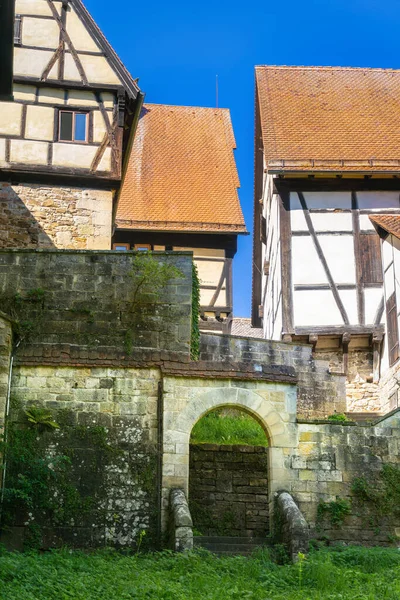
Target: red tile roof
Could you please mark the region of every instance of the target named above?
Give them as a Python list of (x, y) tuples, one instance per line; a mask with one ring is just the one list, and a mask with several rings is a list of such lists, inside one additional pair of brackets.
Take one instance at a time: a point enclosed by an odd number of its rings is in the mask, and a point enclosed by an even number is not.
[(256, 82), (266, 163), (270, 172), (299, 171), (308, 171), (400, 172), (400, 70), (332, 67), (292, 67), (258, 66), (256, 70)]
[(222, 109), (146, 104), (142, 111), (121, 192), (117, 211), (116, 224), (119, 229), (245, 233), (246, 229), (237, 191), (239, 183), (233, 152), (236, 146), (229, 111)]
[(386, 214), (380, 214), (378, 215), (372, 215), (369, 217), (372, 223), (376, 226), (381, 228), (400, 239), (400, 215)]

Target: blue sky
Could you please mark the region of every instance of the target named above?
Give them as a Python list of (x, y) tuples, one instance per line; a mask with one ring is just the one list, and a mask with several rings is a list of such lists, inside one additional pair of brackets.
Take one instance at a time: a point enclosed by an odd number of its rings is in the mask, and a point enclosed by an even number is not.
[[(87, 7), (133, 76), (140, 78), (139, 84), (149, 102), (186, 105), (215, 106), (215, 76), (219, 78), (219, 106), (230, 108), (237, 143), (236, 158), (241, 183), (240, 198), (248, 229), (252, 231), (253, 172), (254, 64), (368, 66), (373, 67), (400, 68), (398, 41), (400, 26), (400, 0), (291, 0), (270, 2), (226, 0), (180, 1), (141, 3), (130, 0), (84, 0)], [(250, 315), (252, 242), (249, 236), (239, 238), (239, 248), (234, 267), (234, 303), (236, 316)]]

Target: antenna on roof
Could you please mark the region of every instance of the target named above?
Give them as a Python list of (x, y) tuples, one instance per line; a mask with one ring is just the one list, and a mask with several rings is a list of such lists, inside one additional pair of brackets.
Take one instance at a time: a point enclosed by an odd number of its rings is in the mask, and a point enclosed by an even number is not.
[(218, 90), (219, 92), (218, 87), (218, 73), (216, 76), (216, 108), (218, 108)]

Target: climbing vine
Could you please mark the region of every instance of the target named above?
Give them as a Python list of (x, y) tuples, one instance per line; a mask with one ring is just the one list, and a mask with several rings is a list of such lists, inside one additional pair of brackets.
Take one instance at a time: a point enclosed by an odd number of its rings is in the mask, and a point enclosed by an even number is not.
[(351, 508), (349, 502), (342, 498), (338, 497), (335, 501), (327, 502), (320, 501), (318, 505), (317, 514), (317, 520), (318, 524), (323, 523), (327, 518), (333, 527), (340, 527), (343, 523), (345, 519), (351, 512)]
[(199, 326), (200, 304), (200, 282), (199, 280), (197, 267), (193, 262), (192, 269), (192, 313), (191, 336), (191, 360), (198, 360), (200, 351), (200, 335)]
[(364, 475), (353, 479), (351, 488), (355, 503), (361, 508), (365, 508), (369, 516), (377, 522), (385, 517), (400, 517), (400, 467), (386, 463), (378, 473), (368, 477)]

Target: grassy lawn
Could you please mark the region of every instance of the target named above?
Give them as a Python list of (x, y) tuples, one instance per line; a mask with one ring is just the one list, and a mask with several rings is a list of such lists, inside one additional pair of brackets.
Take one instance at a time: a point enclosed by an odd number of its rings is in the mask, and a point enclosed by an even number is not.
[(204, 552), (178, 556), (168, 552), (149, 555), (127, 556), (111, 551), (101, 551), (90, 554), (67, 551), (53, 552), (42, 555), (5, 553), (0, 556), (0, 598), (6, 600), (129, 600), (134, 599), (147, 600), (227, 600), (393, 600), (400, 599), (400, 551), (396, 549), (367, 549), (354, 547), (340, 550), (322, 550), (311, 554), (302, 564), (279, 566), (271, 561), (267, 551), (261, 551), (250, 558), (240, 557), (219, 558)]
[(236, 444), (268, 446), (268, 443), (266, 435), (260, 424), (253, 418), (242, 412), (232, 410), (227, 414), (225, 410), (215, 410), (202, 418), (193, 428), (191, 438), (192, 443)]

